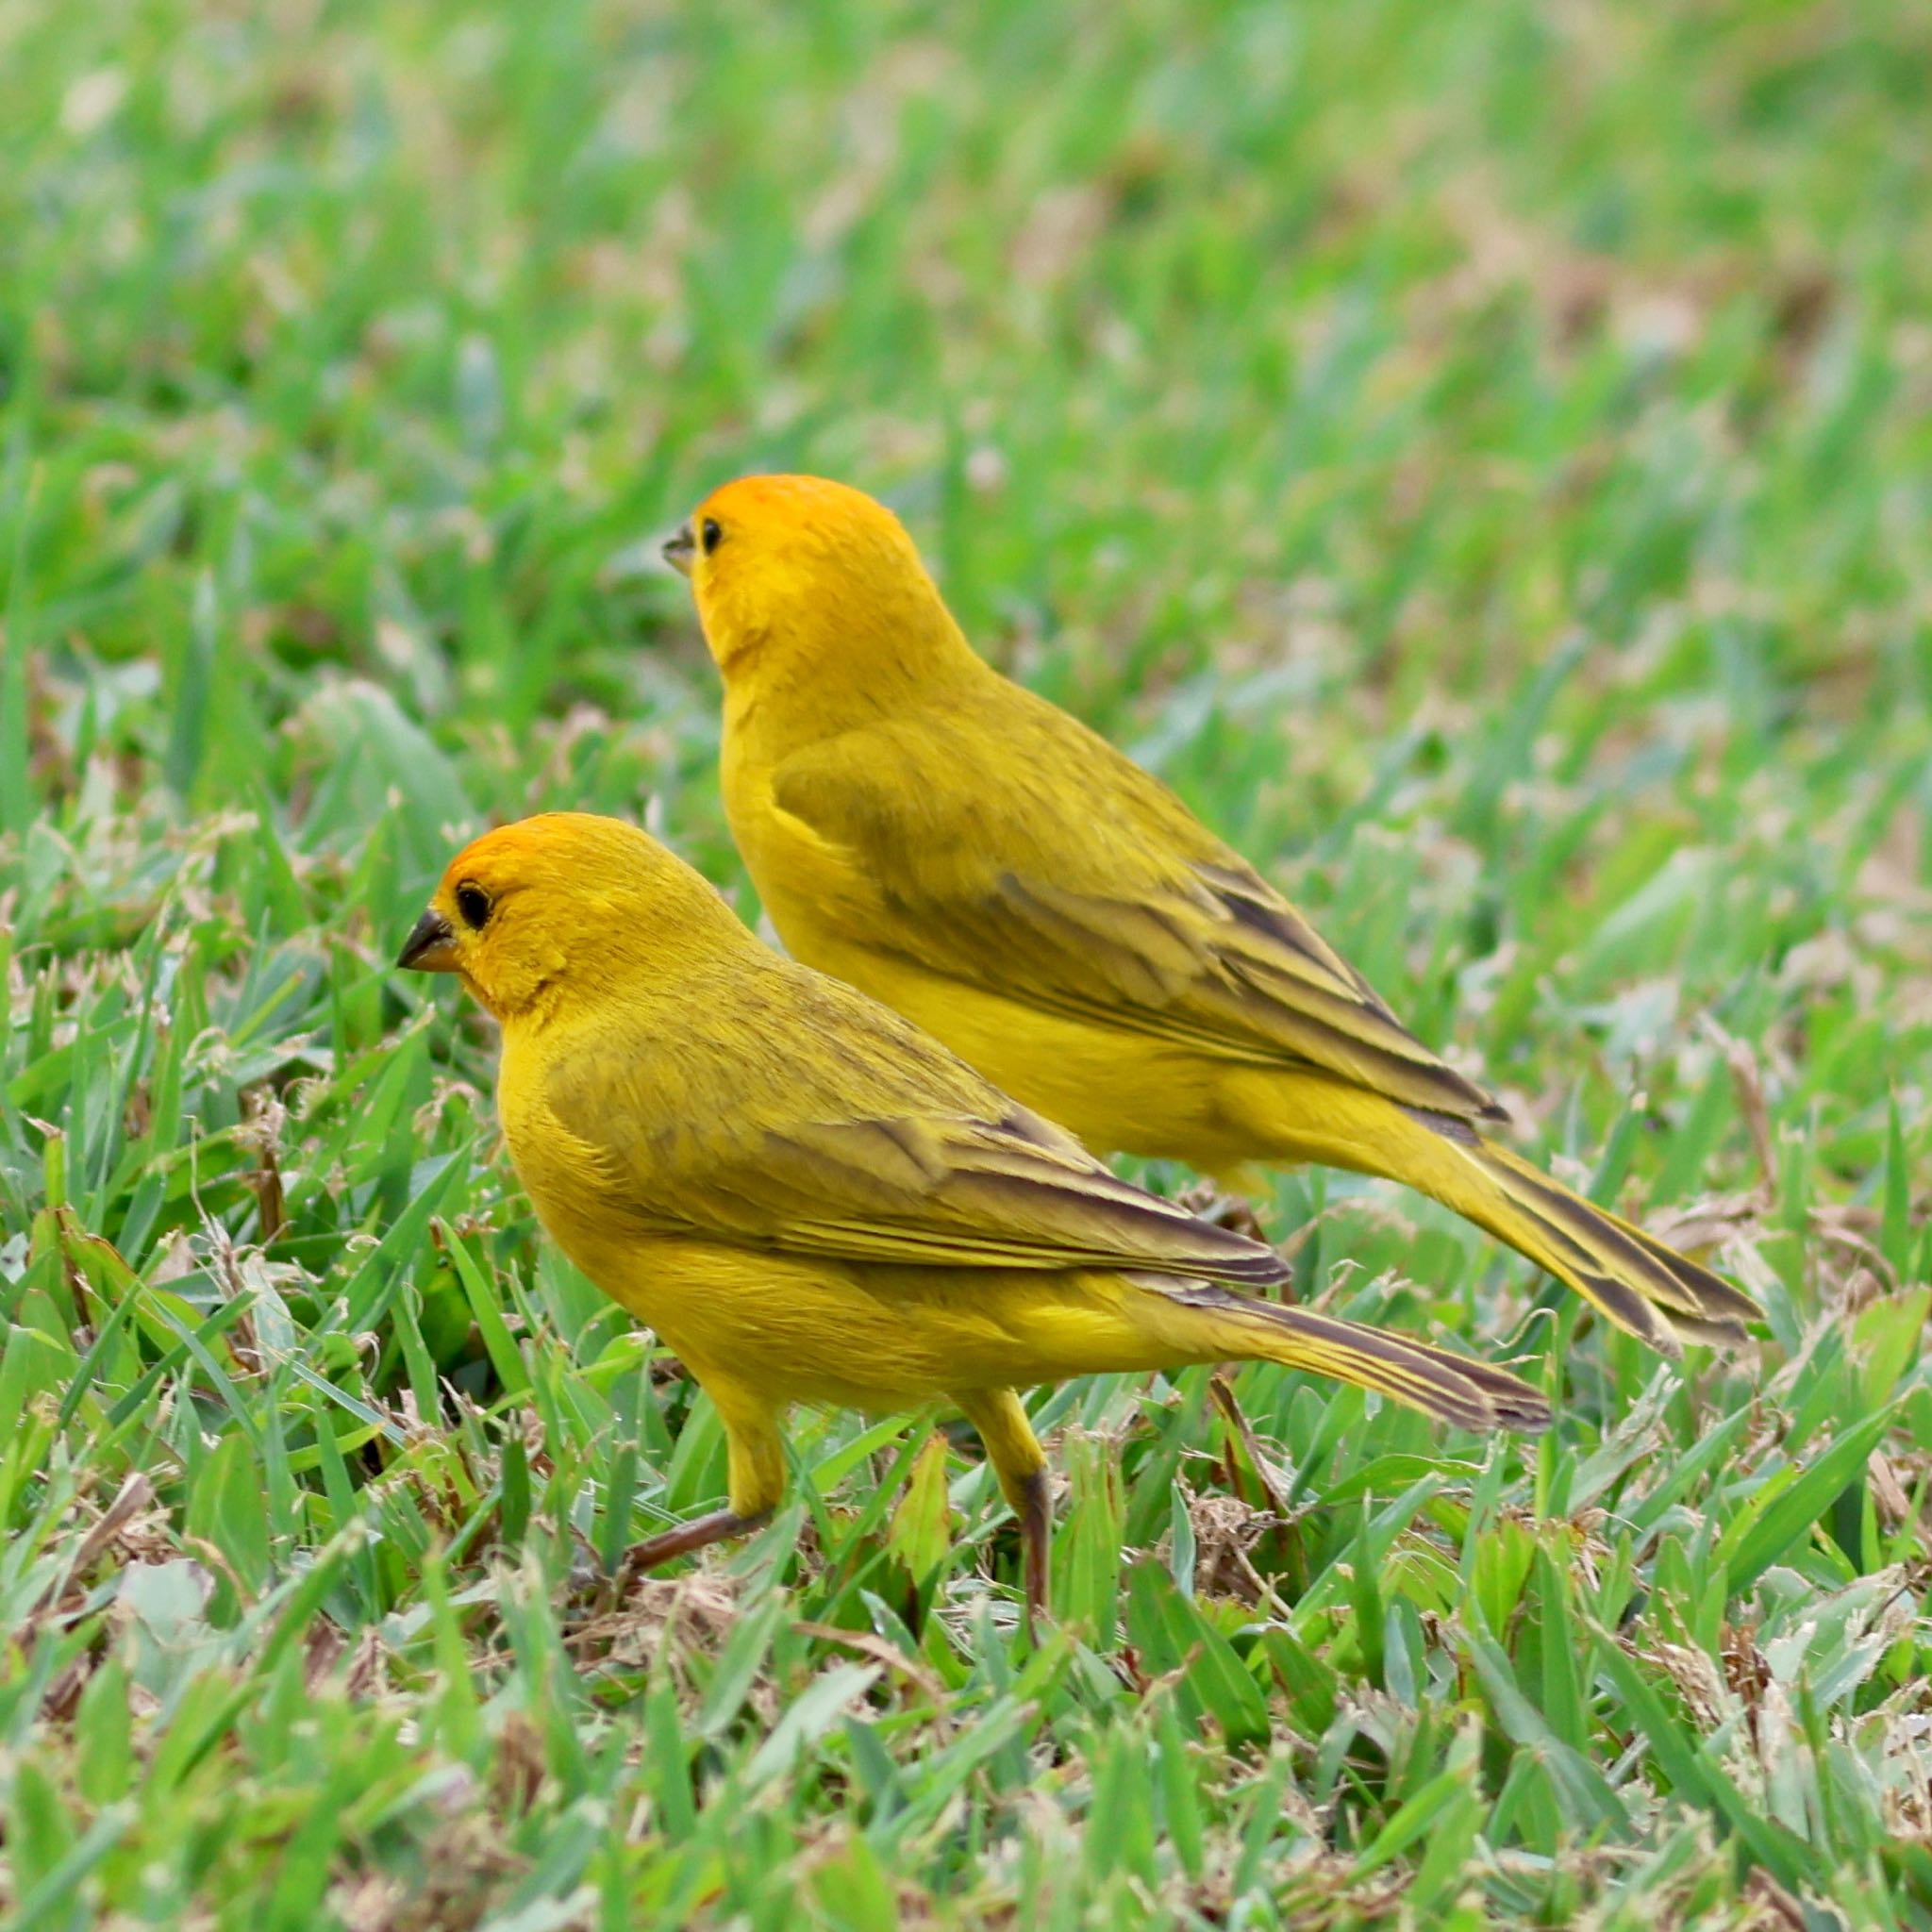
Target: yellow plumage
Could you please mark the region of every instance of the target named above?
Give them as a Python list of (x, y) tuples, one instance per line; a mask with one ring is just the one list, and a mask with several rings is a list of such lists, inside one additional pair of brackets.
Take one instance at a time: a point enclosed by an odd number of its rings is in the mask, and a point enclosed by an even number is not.
[(1482, 1132), (1504, 1110), (1408, 1032), (1373, 990), (1254, 869), (1198, 823), (1172, 792), (1072, 717), (998, 675), (970, 649), (896, 519), (860, 492), (813, 477), (748, 477), (708, 498), (674, 555), (691, 575), (704, 629), (725, 679), (723, 785), (733, 831), (774, 924), (796, 957), (867, 991), (925, 1027), (993, 1080), (1097, 1148), (1177, 1158), (1226, 1177), (1247, 1163), (1313, 1161), (1399, 1179), (1444, 1203), (1556, 1274), (1614, 1321), (1657, 1346), (1738, 1336), (1756, 1307), (1723, 1278), (1566, 1190)]
[(658, 1558), (750, 1524), (774, 1507), (783, 1489), (782, 1411), (799, 1400), (889, 1411), (951, 1399), (974, 1422), (1028, 1534), (1030, 1585), (1043, 1588), (1044, 1461), (1013, 1391), (1075, 1374), (1247, 1358), (1274, 1360), (1376, 1390), (1471, 1429), (1545, 1424), (1542, 1399), (1501, 1372), (1394, 1336), (1240, 1294), (1278, 1283), (1285, 1270), (1272, 1251), (1136, 1189), (908, 1023), (851, 988), (774, 955), (746, 931), (707, 882), (640, 831), (608, 819), (556, 813), (491, 832), (457, 857), (402, 956), (404, 966), (457, 973), (503, 1027), (498, 1105), (508, 1148), (546, 1227), (588, 1275), (675, 1348), (717, 1404), (730, 1441), (730, 1510), (646, 1546)]

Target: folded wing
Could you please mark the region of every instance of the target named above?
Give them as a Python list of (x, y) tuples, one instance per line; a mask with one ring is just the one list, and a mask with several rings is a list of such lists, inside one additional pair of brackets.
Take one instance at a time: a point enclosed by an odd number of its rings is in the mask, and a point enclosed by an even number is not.
[(1369, 985), (1254, 868), (1207, 832), (1165, 788), (1076, 722), (1015, 687), (1004, 686), (1001, 737), (1020, 753), (999, 791), (946, 781), (975, 770), (973, 745), (952, 716), (938, 708), (814, 745), (784, 761), (773, 778), (773, 805), (824, 852), (844, 859), (866, 912), (867, 943), (1058, 1015), (1095, 1020), (1233, 1059), (1318, 1067), (1408, 1107), (1462, 1121), (1504, 1119), (1502, 1108), (1410, 1034)]
[(785, 1040), (792, 1050), (724, 1056), (640, 1024), (634, 1032), (555, 1060), (544, 1095), (559, 1127), (593, 1153), (607, 1181), (642, 1228), (695, 1233), (775, 1251), (884, 1263), (1053, 1270), (1098, 1267), (1143, 1270), (1258, 1289), (1279, 1281), (1287, 1271), (1273, 1251), (1121, 1180), (1059, 1129), (1010, 1101), (925, 1035), (842, 984), (775, 959), (722, 995), (747, 1002), (744, 1041)]

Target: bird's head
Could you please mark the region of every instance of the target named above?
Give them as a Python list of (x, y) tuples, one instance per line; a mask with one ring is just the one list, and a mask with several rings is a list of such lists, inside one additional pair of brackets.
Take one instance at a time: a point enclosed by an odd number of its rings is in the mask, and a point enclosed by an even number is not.
[(546, 813), (493, 829), (471, 842), (453, 860), (397, 958), (401, 969), (454, 973), (499, 1022), (607, 996), (626, 996), (641, 985), (674, 983), (693, 962), (726, 946), (749, 942), (749, 936), (709, 883), (644, 832), (619, 820), (581, 813)]
[(902, 524), (887, 507), (850, 486), (809, 475), (752, 475), (714, 491), (664, 547), (665, 558), (690, 578), (708, 643), (729, 687), (742, 680), (817, 687), (846, 680), (859, 688), (884, 677), (928, 678), (972, 655)]

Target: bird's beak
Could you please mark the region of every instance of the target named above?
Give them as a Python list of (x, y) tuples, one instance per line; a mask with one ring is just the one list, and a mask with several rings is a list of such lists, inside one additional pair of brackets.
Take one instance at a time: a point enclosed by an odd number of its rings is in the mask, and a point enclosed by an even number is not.
[(686, 524), (662, 544), (661, 554), (665, 561), (682, 575), (690, 577), (696, 546), (691, 525)]
[(425, 911), (410, 932), (395, 962), (399, 968), (427, 973), (455, 971), (457, 966), (453, 930), (447, 919), (432, 908)]

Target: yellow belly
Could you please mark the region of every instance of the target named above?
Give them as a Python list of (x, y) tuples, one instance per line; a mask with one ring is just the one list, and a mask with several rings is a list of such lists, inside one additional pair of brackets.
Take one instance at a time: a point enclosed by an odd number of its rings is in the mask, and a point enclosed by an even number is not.
[(554, 1228), (577, 1265), (620, 1305), (655, 1331), (704, 1381), (735, 1383), (778, 1405), (805, 1401), (891, 1413), (958, 1393), (1060, 1380), (1076, 1374), (1146, 1369), (1174, 1358), (1165, 1296), (1106, 1274), (987, 1269), (924, 1269), (822, 1262), (694, 1241), (608, 1241)]

